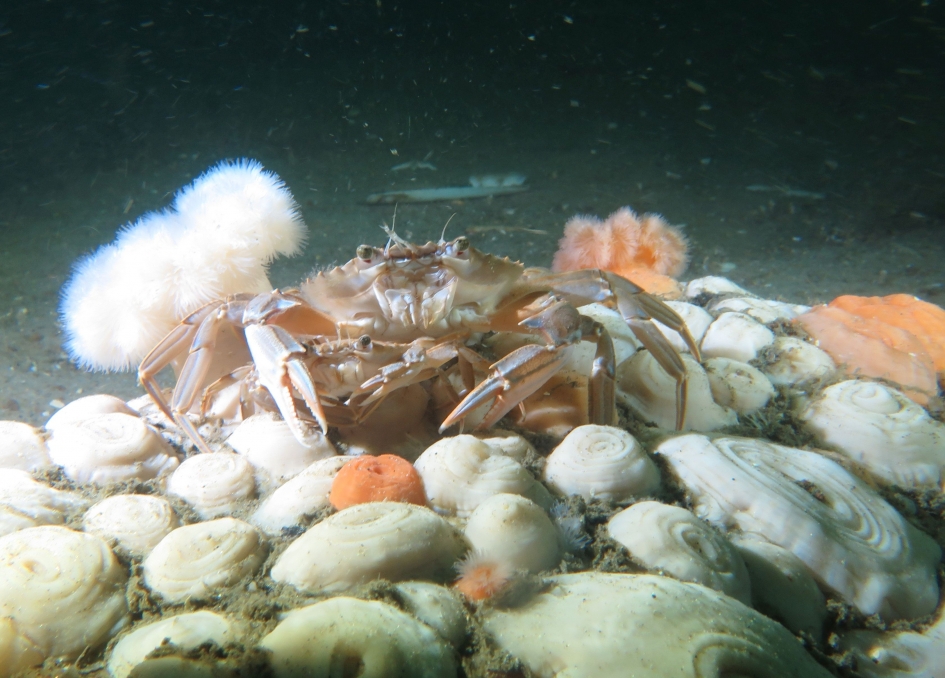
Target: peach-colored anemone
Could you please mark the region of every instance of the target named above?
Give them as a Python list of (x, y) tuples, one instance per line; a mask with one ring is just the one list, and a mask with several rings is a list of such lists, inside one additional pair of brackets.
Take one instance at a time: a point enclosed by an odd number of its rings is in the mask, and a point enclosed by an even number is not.
[[(633, 280), (649, 291), (663, 293), (662, 289), (650, 289), (647, 284), (633, 278), (650, 278), (639, 272), (647, 272), (663, 276), (678, 276), (684, 271), (688, 262), (688, 243), (681, 231), (656, 214), (645, 214), (641, 217), (625, 206), (613, 213), (604, 222), (592, 216), (579, 215), (568, 221), (552, 264), (552, 270), (558, 272), (598, 268), (610, 271)], [(651, 281), (669, 290), (673, 287), (657, 277)]]
[(821, 305), (795, 319), (838, 364), (845, 365), (852, 374), (885, 379), (899, 384), (906, 395), (919, 404), (926, 404), (930, 396), (937, 394), (938, 389), (933, 361), (917, 338), (909, 332), (874, 318), (864, 318), (832, 305)]

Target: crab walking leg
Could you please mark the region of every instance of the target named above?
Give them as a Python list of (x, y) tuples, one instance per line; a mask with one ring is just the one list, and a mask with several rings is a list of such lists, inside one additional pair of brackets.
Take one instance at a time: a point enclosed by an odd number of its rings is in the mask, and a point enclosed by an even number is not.
[[(241, 297), (227, 302), (209, 304), (190, 315), (169, 333), (145, 358), (139, 367), (139, 381), (154, 401), (169, 419), (174, 420), (202, 452), (211, 452), (186, 415), (195, 402), (212, 363), (213, 352), (221, 326), (240, 324), (246, 300)], [(189, 353), (182, 367), (170, 404), (166, 402), (156, 381), (155, 376), (188, 347)]]
[(588, 395), (588, 418), (590, 423), (602, 425), (612, 425), (616, 423), (616, 361), (613, 342), (609, 332), (599, 323), (588, 318), (583, 318), (587, 326), (583, 334), (585, 340), (596, 342), (596, 351), (592, 366)]
[(327, 433), (328, 428), (327, 419), (318, 397), (318, 393), (308, 368), (302, 359), (306, 354), (306, 349), (281, 327), (270, 325), (250, 325), (245, 328), (245, 336), (256, 367), (259, 383), (269, 391), (283, 417), (297, 439), (304, 445), (309, 432), (298, 416), (292, 394), (292, 387), (296, 389), (319, 424), (322, 431)]
[(176, 326), (148, 353), (139, 366), (138, 379), (155, 403), (169, 419), (174, 420), (170, 407), (164, 398), (156, 379), (156, 375), (173, 362), (176, 357), (192, 349), (195, 337), (200, 329), (222, 306), (218, 301), (205, 306), (193, 313)]
[(664, 371), (676, 381), (676, 427), (679, 431), (684, 427), (688, 392), (687, 375), (684, 364), (678, 353), (651, 321), (657, 320), (679, 334), (697, 361), (701, 361), (699, 348), (681, 317), (668, 306), (632, 282), (609, 272), (594, 269), (574, 271), (555, 275), (543, 273), (529, 276), (528, 281), (530, 285), (546, 285), (576, 305), (594, 302), (604, 303), (619, 312), (636, 337), (652, 354)]
[(489, 428), (523, 400), (536, 391), (561, 369), (568, 355), (567, 346), (552, 347), (530, 344), (516, 349), (492, 365), (491, 375), (470, 392), (443, 421), (439, 429), (441, 433), (464, 418), (475, 408), (494, 399), (493, 405), (477, 428), (482, 429)]
[(361, 384), (353, 393), (351, 397), (361, 406), (368, 405), (386, 397), (394, 391), (433, 377), (442, 366), (454, 358), (459, 357), (462, 365), (489, 364), (472, 350), (462, 345), (460, 336), (449, 335), (431, 346), (431, 340), (426, 338), (413, 341), (403, 353), (401, 360), (382, 367), (379, 373)]

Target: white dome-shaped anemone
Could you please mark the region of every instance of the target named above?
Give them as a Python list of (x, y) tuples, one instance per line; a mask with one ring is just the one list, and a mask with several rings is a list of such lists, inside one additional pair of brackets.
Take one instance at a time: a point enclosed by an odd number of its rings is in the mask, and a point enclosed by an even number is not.
[(750, 293), (730, 280), (720, 276), (705, 276), (705, 277), (694, 279), (686, 284), (685, 296), (689, 299), (696, 299), (700, 297), (711, 297), (727, 295), (732, 296), (751, 296)]
[(814, 452), (780, 446), (762, 440), (742, 438), (719, 438), (712, 440), (700, 435), (685, 435), (667, 439), (656, 448), (692, 498), (696, 514), (719, 528), (737, 527), (743, 532), (756, 534), (792, 552), (802, 560), (821, 586), (832, 591), (867, 615), (878, 614), (887, 620), (910, 619), (931, 613), (938, 604), (939, 594), (936, 573), (942, 549), (927, 535), (911, 525), (879, 495), (834, 462)]
[(146, 657), (163, 646), (171, 644), (180, 651), (189, 651), (210, 643), (222, 648), (226, 645), (237, 641), (239, 634), (237, 628), (226, 618), (213, 612), (203, 610), (164, 618), (136, 628), (131, 632), (122, 636), (112, 649), (107, 662), (108, 673), (113, 678), (127, 678), (135, 668), (147, 663)]
[(940, 487), (945, 476), (945, 425), (932, 419), (923, 408), (896, 390), (875, 382), (856, 380), (849, 380), (832, 385), (820, 392), (801, 415), (807, 429), (815, 434), (822, 443), (839, 449), (843, 454), (863, 467), (878, 480), (911, 489)]
[(733, 675), (773, 678), (827, 678), (830, 674), (810, 657), (793, 635), (781, 625), (727, 596), (709, 588), (655, 575), (610, 574), (593, 572), (559, 575), (545, 581), (546, 587), (523, 605), (483, 609), (483, 626), (499, 648), (520, 660), (533, 676), (540, 678), (559, 676), (593, 676), (597, 678), (625, 678), (631, 666), (634, 678), (664, 678), (668, 676), (687, 678)]
[(143, 562), (144, 584), (170, 602), (181, 602), (191, 598), (204, 598), (218, 593), (220, 588), (232, 585), (244, 577), (256, 572), (264, 560), (267, 552), (267, 543), (263, 534), (253, 526), (231, 517), (183, 526), (172, 531), (159, 542)]
[(107, 541), (112, 539), (122, 548), (133, 555), (140, 556), (146, 555), (169, 533), (179, 525), (179, 520), (167, 500), (162, 497), (154, 495), (123, 494), (106, 498), (91, 507), (83, 516), (83, 526), (85, 531), (99, 536)]
[[(672, 430), (676, 424), (676, 382), (661, 368), (650, 351), (641, 351), (618, 367), (616, 375), (618, 399), (636, 411), (642, 418), (662, 428)], [(711, 431), (737, 423), (737, 416), (734, 410), (721, 406), (714, 401), (705, 369), (688, 354), (681, 355), (686, 368), (688, 383), (688, 394), (684, 430)]]
[(765, 363), (761, 368), (774, 385), (796, 385), (808, 381), (829, 378), (836, 370), (835, 363), (828, 354), (813, 344), (794, 337), (777, 337), (765, 355)]
[(98, 414), (87, 419), (57, 425), (47, 443), (52, 461), (62, 467), (68, 477), (78, 482), (101, 484), (131, 480), (149, 480), (176, 469), (179, 462), (174, 450), (164, 440), (139, 417), (121, 413)]
[(0, 536), (26, 528), (50, 524), (64, 524), (70, 513), (81, 509), (87, 504), (79, 493), (57, 490), (35, 480), (27, 472), (16, 469), (0, 469)]
[(704, 362), (704, 368), (708, 377), (713, 398), (717, 404), (733, 409), (739, 414), (751, 414), (764, 407), (776, 393), (774, 386), (761, 371), (748, 364), (726, 358), (710, 358)]
[(104, 541), (97, 537), (57, 526), (41, 526), (22, 530), (0, 538), (0, 620), (10, 620), (0, 632), (0, 641), (6, 635), (7, 648), (0, 648), (0, 654), (12, 655), (11, 663), (0, 667), (2, 673), (9, 665), (24, 667), (48, 657), (64, 657), (73, 659), (87, 649), (104, 643), (129, 621), (125, 594), (126, 573)]
[(356, 457), (344, 456), (335, 456), (317, 461), (270, 494), (250, 517), (249, 521), (271, 536), (278, 536), (284, 529), (295, 527), (302, 524), (306, 517), (330, 506), (329, 496), (334, 479), (341, 467)]
[[(690, 303), (672, 300), (663, 302), (675, 311), (683, 320), (696, 344), (698, 346), (713, 318), (707, 311), (700, 307)], [(689, 347), (678, 333), (658, 321), (653, 321), (670, 344), (680, 353), (689, 353)]]
[(463, 536), (444, 519), (425, 507), (396, 502), (372, 502), (349, 507), (315, 524), (303, 535), (290, 544), (272, 567), (271, 575), (274, 580), (287, 583), (303, 591), (315, 592), (338, 590), (379, 578), (395, 581), (407, 579), (449, 579), (453, 573), (453, 566), (468, 548)]
[(434, 630), (405, 613), (383, 602), (362, 600), (346, 597), (335, 597), (288, 612), (275, 629), (261, 640), (260, 647), (269, 653), (271, 666), (276, 678), (287, 678), (303, 676), (324, 677), (339, 675), (377, 676), (410, 676), (414, 678), (453, 678), (457, 672), (452, 649)]
[(523, 466), (510, 457), (497, 452), (485, 442), (470, 435), (459, 435), (439, 440), (424, 451), (414, 464), (422, 479), (430, 503), (439, 510), (456, 514), (462, 517), (469, 515), (482, 501), (495, 494), (503, 493), (518, 494), (529, 498), (542, 506), (551, 506), (550, 494)]
[(553, 489), (566, 495), (580, 495), (586, 499), (599, 498), (615, 501), (624, 501), (634, 497), (649, 496), (660, 489), (660, 473), (656, 466), (633, 436), (621, 429), (608, 426), (586, 425), (573, 429), (548, 457), (543, 474), (543, 480)]
[(464, 534), (471, 547), (483, 559), (499, 563), (510, 571), (523, 570), (535, 573), (550, 569), (557, 565), (561, 557), (557, 529), (543, 509), (533, 502), (519, 495), (497, 494), (485, 500), (470, 515), (464, 530)]
[(709, 304), (708, 310), (717, 314), (727, 311), (739, 312), (749, 316), (763, 324), (768, 324), (778, 320), (790, 320), (801, 314), (811, 310), (808, 306), (790, 304), (778, 301), (741, 296), (743, 297), (729, 297)]
[(68, 424), (75, 424), (98, 415), (116, 413), (126, 414), (132, 416), (138, 416), (137, 412), (124, 401), (118, 397), (106, 394), (96, 394), (79, 398), (68, 403), (49, 418), (44, 426), (45, 430), (51, 433), (55, 432), (57, 427)]
[(701, 343), (701, 350), (703, 358), (722, 357), (747, 363), (757, 357), (760, 351), (773, 343), (775, 337), (772, 331), (746, 314), (733, 312), (726, 312), (718, 316), (707, 329)]
[(7, 468), (29, 471), (36, 470), (51, 463), (45, 440), (40, 431), (28, 424), (16, 421), (0, 421), (0, 469)]
[(783, 547), (773, 544), (756, 535), (746, 534), (732, 534), (730, 539), (744, 560), (751, 581), (752, 603), (755, 608), (779, 621), (796, 634), (802, 631), (814, 638), (820, 638), (827, 612), (825, 599), (816, 582), (801, 559)]
[(608, 522), (607, 531), (611, 538), (623, 545), (634, 559), (649, 570), (655, 570), (681, 580), (701, 584), (722, 592), (748, 605), (751, 601), (751, 587), (748, 572), (742, 559), (735, 548), (719, 533), (685, 509), (652, 501), (643, 501), (635, 504), (614, 515)]
[(255, 490), (254, 470), (251, 464), (242, 456), (228, 452), (215, 452), (207, 454), (200, 454), (187, 458), (169, 478), (167, 484), (167, 494), (179, 496), (191, 505), (204, 520), (231, 514), (238, 510), (243, 501), (254, 496)]
[(297, 440), (288, 425), (282, 418), (269, 413), (262, 413), (247, 417), (226, 440), (229, 446), (249, 461), (256, 470), (257, 481), (261, 488), (275, 488), (298, 474), (315, 461), (338, 454), (335, 448), (325, 436), (318, 431), (308, 437), (305, 444)]
[(394, 588), (402, 601), (403, 607), (415, 617), (438, 632), (440, 636), (456, 647), (462, 646), (467, 631), (466, 614), (462, 600), (455, 590), (439, 585), (427, 582), (408, 581), (395, 584)]

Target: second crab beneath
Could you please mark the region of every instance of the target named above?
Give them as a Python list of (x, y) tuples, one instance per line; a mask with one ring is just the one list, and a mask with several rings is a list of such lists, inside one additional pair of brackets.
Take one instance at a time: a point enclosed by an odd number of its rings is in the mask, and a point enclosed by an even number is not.
[[(445, 412), (439, 431), (465, 423), (488, 429), (563, 370), (571, 348), (582, 342), (593, 342), (595, 351), (588, 383), (587, 417), (591, 423), (615, 423), (614, 344), (603, 324), (577, 311), (580, 306), (597, 302), (617, 311), (640, 342), (676, 382), (677, 428), (684, 426), (686, 403), (686, 371), (680, 356), (652, 321), (657, 320), (678, 333), (698, 360), (699, 350), (678, 313), (631, 282), (606, 271), (586, 270), (556, 274), (479, 251), (464, 237), (416, 245), (389, 231), (386, 247), (359, 246), (355, 258), (341, 266), (317, 273), (297, 287), (263, 294), (238, 294), (206, 305), (187, 317), (152, 350), (139, 366), (139, 379), (157, 405), (180, 426), (202, 451), (210, 451), (188, 415), (214, 413), (224, 392), (238, 393), (238, 417), (258, 411), (278, 411), (301, 442), (312, 433), (312, 427), (353, 426), (365, 420), (380, 404), (400, 391), (421, 384), (431, 394), (436, 412)], [(526, 342), (494, 361), (482, 356), (480, 338), (490, 333), (513, 333)], [(168, 402), (154, 377), (171, 363), (178, 367), (178, 381)]]

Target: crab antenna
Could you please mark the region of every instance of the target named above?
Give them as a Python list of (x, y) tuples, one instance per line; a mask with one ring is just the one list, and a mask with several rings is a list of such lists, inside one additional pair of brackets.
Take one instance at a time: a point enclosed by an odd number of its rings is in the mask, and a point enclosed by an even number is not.
[(382, 228), (388, 236), (388, 241), (385, 247), (385, 256), (389, 255), (389, 250), (392, 242), (400, 242), (395, 233), (396, 225), (396, 214), (398, 203), (395, 202), (392, 220), (392, 225), (389, 229), (385, 224)]
[(443, 230), (441, 234), (441, 237), (438, 244), (445, 244), (445, 232), (452, 218), (456, 216), (456, 213), (453, 213), (448, 219), (444, 226)]

